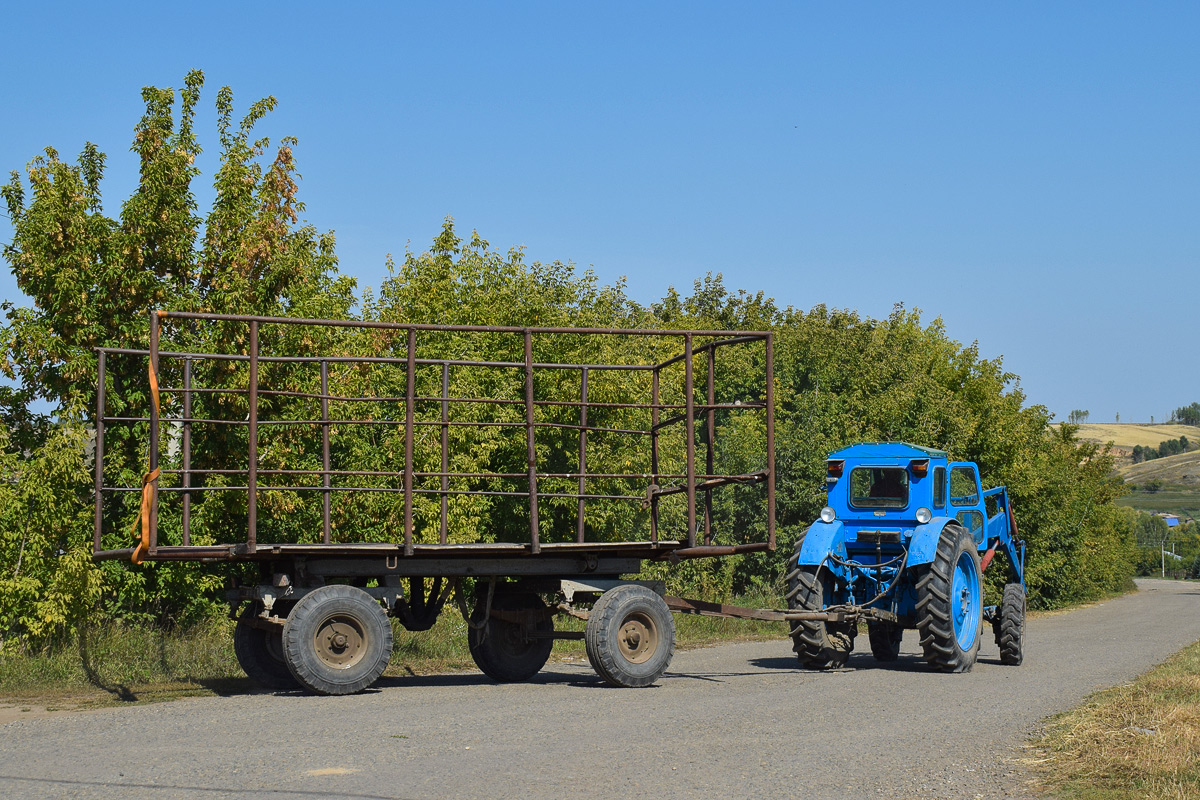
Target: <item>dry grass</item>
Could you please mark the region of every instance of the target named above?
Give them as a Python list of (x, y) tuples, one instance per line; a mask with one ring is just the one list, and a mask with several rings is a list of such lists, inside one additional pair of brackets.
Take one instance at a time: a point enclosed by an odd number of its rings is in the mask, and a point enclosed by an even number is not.
[(1052, 796), (1085, 800), (1129, 800), (1147, 798), (1154, 800), (1197, 800), (1200, 796), (1200, 641), (1129, 684), (1097, 693), (1075, 709), (1052, 719), (1045, 734), (1032, 745), (1037, 755), (1031, 761)]
[(1198, 450), (1120, 467), (1117, 472), (1129, 482), (1141, 485), (1154, 479), (1158, 479), (1169, 485), (1200, 485), (1200, 450)]
[(1156, 447), (1164, 441), (1185, 436), (1191, 441), (1200, 441), (1200, 427), (1184, 425), (1168, 424), (1149, 425), (1116, 423), (1106, 424), (1079, 424), (1077, 435), (1079, 439), (1098, 442), (1103, 444), (1110, 442), (1119, 447), (1132, 448), (1138, 445)]

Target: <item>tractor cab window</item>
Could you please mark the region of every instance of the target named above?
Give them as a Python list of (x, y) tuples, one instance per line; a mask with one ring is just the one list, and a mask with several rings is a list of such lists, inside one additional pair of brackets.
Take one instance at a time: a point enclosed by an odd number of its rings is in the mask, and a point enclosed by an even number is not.
[(946, 504), (946, 472), (945, 468), (939, 466), (934, 469), (933, 482), (933, 506), (936, 508), (944, 508)]
[(858, 508), (904, 508), (908, 506), (909, 486), (907, 469), (900, 467), (857, 467), (851, 471), (850, 490), (850, 506)]
[(950, 487), (951, 503), (956, 506), (969, 506), (978, 505), (979, 500), (977, 482), (974, 469), (970, 467), (959, 466), (951, 469), (950, 478)]

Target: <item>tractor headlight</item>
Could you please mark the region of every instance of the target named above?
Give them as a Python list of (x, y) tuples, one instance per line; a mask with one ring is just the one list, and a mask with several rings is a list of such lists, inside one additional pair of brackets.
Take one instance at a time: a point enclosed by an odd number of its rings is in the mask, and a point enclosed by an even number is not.
[(929, 508), (921, 507), (916, 510), (916, 519), (918, 523), (925, 524), (931, 521), (932, 514)]
[(833, 522), (836, 518), (836, 513), (833, 508), (827, 506), (821, 509), (820, 516), (820, 521), (827, 523)]

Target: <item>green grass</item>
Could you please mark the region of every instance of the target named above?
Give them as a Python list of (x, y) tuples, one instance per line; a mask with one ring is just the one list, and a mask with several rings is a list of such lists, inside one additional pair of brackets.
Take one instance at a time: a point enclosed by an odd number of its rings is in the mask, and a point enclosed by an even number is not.
[(1195, 643), (1131, 683), (1096, 693), (1078, 707), (1052, 719), (1044, 735), (1032, 744), (1037, 756), (1031, 760), (1049, 796), (1076, 800), (1193, 800), (1200, 798), (1200, 642)]
[[(87, 631), (83, 636), (39, 652), (0, 654), (0, 697), (40, 706), (89, 707), (126, 702), (144, 702), (200, 695), (218, 695), (255, 690), (235, 659), (232, 644), (233, 621), (215, 617), (186, 630), (167, 632), (117, 625)], [(412, 633), (396, 626), (394, 651), (385, 676), (419, 675), (476, 669), (467, 647), (466, 626), (456, 608), (447, 608), (431, 631)], [(677, 628), (677, 650), (733, 641), (787, 637), (784, 624), (681, 615), (674, 615)], [(583, 642), (574, 640), (556, 640), (550, 662), (586, 661)], [(734, 603), (752, 607), (775, 606), (777, 598), (735, 598)], [(555, 619), (556, 629), (583, 630), (583, 621), (561, 616)]]
[(1137, 491), (1118, 499), (1116, 504), (1143, 511), (1172, 513), (1182, 517), (1200, 518), (1200, 489), (1181, 487), (1167, 487), (1157, 492)]

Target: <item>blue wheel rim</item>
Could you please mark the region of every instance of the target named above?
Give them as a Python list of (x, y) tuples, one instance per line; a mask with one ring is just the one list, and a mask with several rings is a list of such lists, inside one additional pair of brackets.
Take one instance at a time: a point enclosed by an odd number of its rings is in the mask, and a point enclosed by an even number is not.
[(978, 570), (970, 552), (964, 551), (960, 555), (955, 566), (951, 593), (952, 611), (952, 618), (956, 639), (961, 650), (970, 650), (974, 645), (978, 633), (981, 604)]

